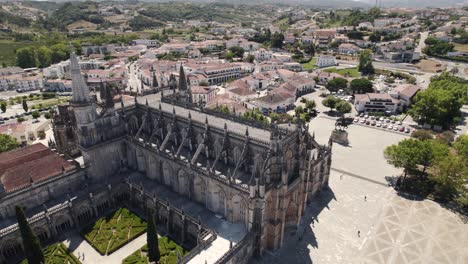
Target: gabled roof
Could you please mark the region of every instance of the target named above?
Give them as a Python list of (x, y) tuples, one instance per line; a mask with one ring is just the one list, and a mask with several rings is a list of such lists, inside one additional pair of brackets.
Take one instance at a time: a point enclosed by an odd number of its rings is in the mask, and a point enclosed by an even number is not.
[(30, 186), (34, 183), (40, 182), (53, 177), (60, 175), (64, 172), (67, 172), (75, 169), (75, 165), (69, 162), (65, 159), (42, 144), (38, 143), (33, 145), (3, 153), (0, 154), (0, 182), (5, 192), (10, 193), (22, 188)]

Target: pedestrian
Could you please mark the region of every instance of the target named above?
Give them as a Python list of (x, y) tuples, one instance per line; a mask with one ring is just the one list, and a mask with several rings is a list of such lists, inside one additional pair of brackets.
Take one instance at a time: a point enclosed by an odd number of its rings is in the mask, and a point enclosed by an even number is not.
[(360, 230), (358, 230), (358, 237), (360, 237)]
[(340, 175), (340, 180), (342, 180), (343, 176), (343, 174)]
[(85, 257), (84, 252), (82, 255), (84, 261)]
[(366, 197), (365, 195), (364, 200), (367, 201), (367, 196)]

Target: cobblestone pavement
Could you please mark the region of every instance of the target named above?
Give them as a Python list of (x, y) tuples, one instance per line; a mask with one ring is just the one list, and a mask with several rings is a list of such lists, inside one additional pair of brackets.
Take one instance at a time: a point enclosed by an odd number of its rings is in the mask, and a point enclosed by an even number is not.
[[(323, 191), (309, 206), (300, 226), (295, 230), (287, 230), (283, 247), (278, 251), (265, 253), (263, 258), (253, 260), (253, 264), (300, 263), (308, 264), (373, 263), (397, 264), (416, 263), (442, 263), (457, 264), (468, 263), (468, 256), (466, 252), (468, 247), (468, 225), (463, 223), (459, 216), (429, 200), (418, 201), (399, 196), (387, 183), (402, 172), (387, 164), (383, 156), (383, 149), (402, 140), (407, 136), (351, 125), (348, 130), (350, 146), (333, 145), (333, 158), (329, 189)], [(335, 121), (320, 117), (313, 120), (310, 125), (311, 131), (315, 131), (316, 140), (322, 144), (326, 144)]]

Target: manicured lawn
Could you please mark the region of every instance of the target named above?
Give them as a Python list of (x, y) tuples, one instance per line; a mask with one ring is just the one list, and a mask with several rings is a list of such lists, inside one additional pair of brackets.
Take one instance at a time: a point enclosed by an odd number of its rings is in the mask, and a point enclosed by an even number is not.
[[(60, 243), (56, 243), (45, 248), (44, 252), (45, 258), (45, 264), (80, 264), (81, 262), (72, 254), (68, 252), (68, 250), (64, 244)], [(29, 262), (25, 259), (19, 264), (26, 264)]]
[(286, 31), (289, 27), (288, 18), (285, 18), (280, 20), (275, 23), (281, 30)]
[(146, 222), (125, 208), (121, 208), (106, 216), (99, 219), (94, 223), (83, 229), (81, 233), (85, 238), (101, 255), (110, 254), (138, 236), (146, 232), (147, 225)]
[(339, 69), (334, 68), (330, 68), (323, 71), (337, 73), (346, 76), (356, 78), (360, 76), (360, 74), (357, 69), (357, 68)]
[[(159, 237), (158, 239), (161, 258), (159, 262), (161, 264), (175, 264), (178, 262), (177, 255), (177, 250), (182, 258), (184, 256), (189, 252), (184, 249), (173, 241), (166, 237)], [(122, 264), (147, 264), (148, 262), (147, 258), (148, 246), (146, 245), (140, 249), (135, 252), (131, 255), (126, 258), (122, 261)]]
[(35, 46), (38, 45), (30, 42), (17, 42), (9, 40), (0, 40), (0, 66), (1, 68), (1, 63), (5, 62), (7, 66), (14, 66), (16, 63), (16, 55), (15, 51), (20, 48), (31, 46)]
[(305, 70), (311, 70), (317, 68), (315, 65), (317, 61), (317, 58), (312, 58), (309, 62), (301, 64), (301, 65), (304, 71)]

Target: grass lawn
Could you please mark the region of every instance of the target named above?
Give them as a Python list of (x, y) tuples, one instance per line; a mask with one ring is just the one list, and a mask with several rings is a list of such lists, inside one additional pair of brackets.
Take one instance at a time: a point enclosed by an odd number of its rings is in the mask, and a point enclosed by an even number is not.
[[(182, 258), (184, 256), (189, 252), (184, 249), (173, 241), (168, 238), (164, 236), (158, 238), (159, 246), (161, 257), (159, 263), (162, 264), (175, 264), (178, 262), (177, 255), (177, 250)], [(122, 264), (147, 264), (148, 262), (147, 258), (148, 246), (146, 245), (140, 249), (135, 252), (131, 255), (126, 258), (122, 261)]]
[(337, 73), (342, 75), (345, 76), (356, 78), (360, 76), (360, 74), (356, 68), (340, 69), (334, 68), (328, 68), (330, 69), (325, 69), (324, 71), (332, 73)]
[(8, 66), (14, 66), (16, 63), (16, 53), (15, 53), (17, 49), (30, 46), (36, 46), (38, 45), (30, 42), (17, 42), (10, 40), (0, 40), (0, 66), (1, 68), (1, 63), (5, 62)]
[(303, 70), (312, 70), (318, 68), (315, 65), (317, 61), (317, 58), (312, 58), (309, 62), (301, 64)]
[(285, 18), (280, 20), (275, 23), (281, 30), (286, 31), (289, 27), (289, 19), (287, 18)]
[[(70, 253), (64, 244), (60, 243), (56, 243), (49, 246), (44, 249), (45, 263), (46, 264), (79, 264), (81, 263), (74, 255)], [(26, 264), (29, 262), (25, 259), (19, 264)]]
[(81, 232), (85, 238), (101, 255), (110, 254), (138, 236), (146, 232), (147, 225), (146, 222), (125, 208), (121, 208), (106, 216), (99, 219), (94, 223), (83, 229)]

